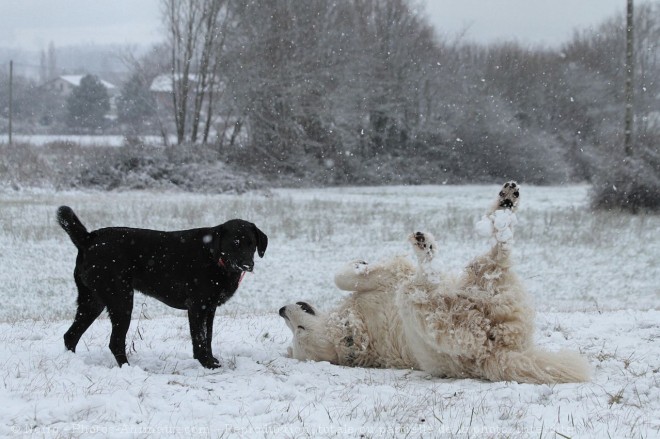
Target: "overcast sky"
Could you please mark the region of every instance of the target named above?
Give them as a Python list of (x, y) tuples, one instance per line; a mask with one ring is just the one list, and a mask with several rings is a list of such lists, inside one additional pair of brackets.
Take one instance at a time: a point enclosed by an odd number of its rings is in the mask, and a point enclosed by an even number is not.
[[(160, 0), (0, 0), (0, 46), (36, 50), (46, 49), (51, 40), (58, 47), (84, 43), (105, 44), (109, 43), (148, 45), (160, 39)], [(439, 35), (451, 37), (464, 30), (466, 39), (483, 43), (515, 40), (522, 44), (541, 45), (556, 47), (569, 39), (576, 28), (585, 29), (597, 25), (617, 12), (623, 13), (627, 0), (416, 0), (425, 6), (430, 21), (437, 28)]]
[(557, 47), (571, 38), (575, 29), (586, 29), (596, 27), (601, 23), (619, 13), (623, 18), (626, 7), (626, 0), (423, 0), (431, 21), (441, 35), (452, 36), (466, 29), (465, 38), (482, 43), (505, 41), (517, 41), (522, 44), (541, 45), (552, 47)]

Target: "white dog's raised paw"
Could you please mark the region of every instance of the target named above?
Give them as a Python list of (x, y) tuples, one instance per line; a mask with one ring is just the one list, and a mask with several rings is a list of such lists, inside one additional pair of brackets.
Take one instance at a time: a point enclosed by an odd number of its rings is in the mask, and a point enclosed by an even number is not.
[(364, 274), (368, 273), (369, 264), (366, 261), (362, 260), (356, 260), (351, 262), (353, 269), (355, 274)]
[(517, 223), (517, 219), (515, 214), (520, 198), (520, 186), (514, 181), (508, 181), (502, 187), (498, 194), (497, 200), (494, 204), (489, 214), (485, 215), (481, 220), (476, 223), (476, 229), (479, 234), (486, 237), (492, 236), (496, 242), (504, 244), (509, 244), (513, 242), (513, 228)]
[(425, 232), (416, 232), (408, 236), (409, 241), (412, 245), (415, 253), (420, 262), (428, 262), (432, 260), (437, 250), (437, 245), (434, 237), (431, 233)]
[(498, 195), (498, 199), (497, 203), (498, 209), (510, 209), (514, 212), (517, 208), (520, 196), (520, 186), (514, 181), (509, 181), (504, 184), (500, 191)]

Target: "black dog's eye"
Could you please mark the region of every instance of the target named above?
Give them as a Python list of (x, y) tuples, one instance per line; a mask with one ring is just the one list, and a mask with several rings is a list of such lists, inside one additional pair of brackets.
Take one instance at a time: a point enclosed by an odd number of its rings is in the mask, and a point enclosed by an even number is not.
[(305, 330), (305, 327), (304, 326), (300, 326), (300, 325), (296, 328), (303, 330)]
[(306, 313), (311, 315), (315, 315), (315, 312), (312, 307), (308, 304), (304, 302), (297, 302), (296, 304)]

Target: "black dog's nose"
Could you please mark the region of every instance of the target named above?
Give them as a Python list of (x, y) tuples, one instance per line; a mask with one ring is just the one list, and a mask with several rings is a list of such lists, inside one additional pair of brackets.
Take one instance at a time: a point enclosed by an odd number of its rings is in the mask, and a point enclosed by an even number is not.
[(279, 309), (279, 315), (284, 318), (287, 319), (286, 312), (286, 307), (283, 307)]
[(250, 264), (241, 264), (239, 268), (243, 271), (248, 272), (252, 272), (254, 267), (254, 264), (252, 263), (248, 263)]

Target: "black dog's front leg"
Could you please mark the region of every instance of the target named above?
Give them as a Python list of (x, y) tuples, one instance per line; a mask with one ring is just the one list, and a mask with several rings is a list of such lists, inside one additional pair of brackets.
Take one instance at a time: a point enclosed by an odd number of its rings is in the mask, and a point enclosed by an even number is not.
[(218, 360), (213, 357), (211, 349), (212, 333), (212, 328), (215, 312), (215, 306), (210, 306), (206, 305), (195, 305), (190, 307), (188, 311), (189, 322), (193, 348), (193, 356), (206, 368), (216, 368), (220, 366)]
[(214, 317), (216, 312), (217, 306), (211, 307), (208, 315), (206, 319), (206, 331), (207, 351), (209, 355), (216, 365), (220, 366), (220, 362), (217, 358), (213, 356), (212, 351), (212, 345), (213, 329)]

